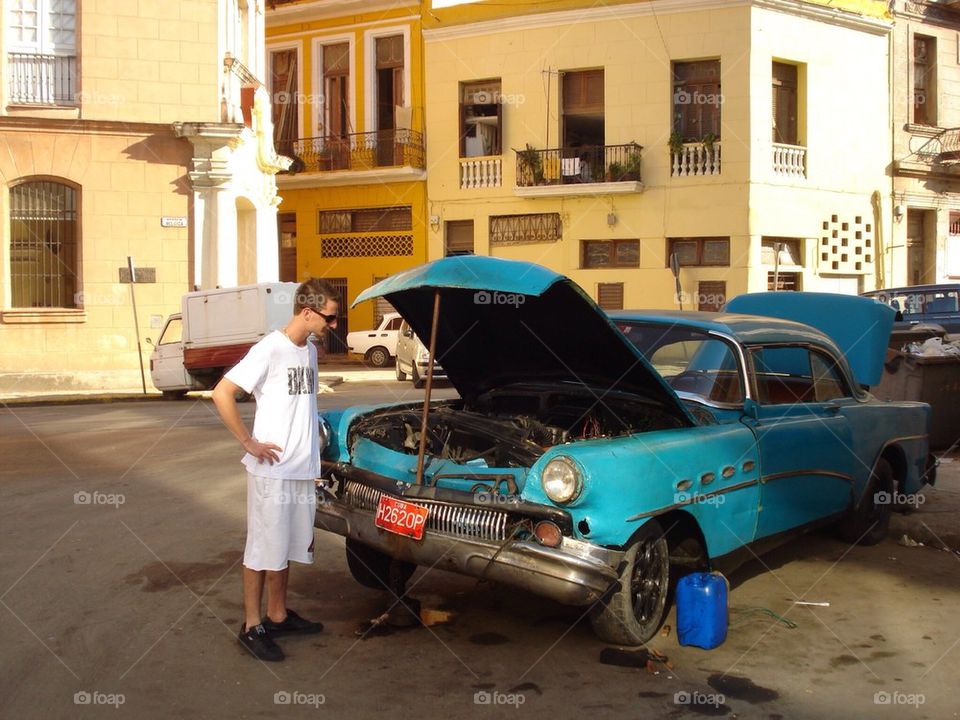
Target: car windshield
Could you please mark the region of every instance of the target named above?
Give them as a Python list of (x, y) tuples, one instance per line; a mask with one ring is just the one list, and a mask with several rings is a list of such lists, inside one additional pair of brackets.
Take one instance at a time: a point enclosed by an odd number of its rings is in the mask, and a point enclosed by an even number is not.
[(745, 398), (736, 355), (728, 342), (698, 329), (675, 325), (618, 320), (616, 324), (627, 337), (676, 392), (682, 397), (710, 404), (741, 404)]

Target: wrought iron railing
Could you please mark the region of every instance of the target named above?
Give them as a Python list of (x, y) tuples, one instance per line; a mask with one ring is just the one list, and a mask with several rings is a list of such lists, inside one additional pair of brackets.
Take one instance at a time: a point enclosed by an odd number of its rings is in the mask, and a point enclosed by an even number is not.
[(9, 100), (10, 104), (65, 105), (76, 105), (77, 72), (75, 56), (59, 56), (24, 53), (8, 53), (9, 81)]
[(516, 183), (518, 187), (586, 183), (622, 182), (629, 181), (639, 182), (641, 178), (641, 146), (635, 143), (616, 145), (569, 147), (538, 150), (528, 145), (525, 150), (517, 150)]
[(277, 152), (294, 160), (288, 173), (350, 170), (372, 170), (388, 167), (410, 167), (420, 169), (425, 169), (423, 134), (417, 131), (406, 129), (392, 129), (364, 133), (283, 140), (277, 141)]

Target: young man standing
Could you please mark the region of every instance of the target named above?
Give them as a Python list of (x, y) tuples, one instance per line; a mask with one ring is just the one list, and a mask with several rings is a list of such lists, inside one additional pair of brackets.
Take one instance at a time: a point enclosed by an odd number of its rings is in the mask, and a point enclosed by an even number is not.
[[(298, 287), (293, 316), (283, 329), (272, 332), (252, 347), (246, 356), (224, 376), (213, 391), (213, 399), (224, 423), (247, 450), (242, 461), (248, 472), (247, 515), (247, 537), (243, 563), (243, 586), (245, 618), (238, 641), (260, 660), (279, 661), (285, 656), (273, 638), (280, 634), (321, 632), (323, 624), (306, 620), (286, 607), (289, 561), (312, 563), (314, 542), (315, 480), (319, 475), (320, 442), (317, 413), (317, 354), (315, 346), (307, 340), (312, 333), (321, 338), (330, 326), (336, 326), (338, 299), (331, 287), (320, 279), (310, 279)], [(257, 405), (252, 435), (240, 417), (234, 396), (241, 390), (254, 395)], [(267, 615), (260, 617), (264, 583), (267, 591)]]

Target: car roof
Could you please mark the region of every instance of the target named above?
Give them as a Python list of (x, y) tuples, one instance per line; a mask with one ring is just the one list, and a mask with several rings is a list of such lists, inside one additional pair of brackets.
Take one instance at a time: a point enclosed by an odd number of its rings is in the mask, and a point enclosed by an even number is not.
[(613, 320), (626, 320), (630, 321), (673, 324), (726, 334), (743, 344), (791, 342), (812, 342), (826, 347), (839, 354), (839, 350), (829, 336), (810, 326), (797, 322), (769, 317), (734, 313), (668, 310), (623, 310), (608, 313)]

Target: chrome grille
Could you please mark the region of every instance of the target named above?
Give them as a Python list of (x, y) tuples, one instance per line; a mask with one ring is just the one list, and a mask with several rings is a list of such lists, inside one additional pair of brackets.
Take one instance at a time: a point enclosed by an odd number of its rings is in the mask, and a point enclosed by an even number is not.
[[(409, 501), (428, 508), (426, 529), (440, 534), (457, 537), (471, 538), (501, 542), (506, 539), (506, 532), (508, 517), (507, 513), (481, 508), (410, 498)], [(343, 498), (346, 503), (356, 509), (375, 512), (380, 498), (384, 494), (379, 490), (357, 482), (347, 481), (345, 488)]]

